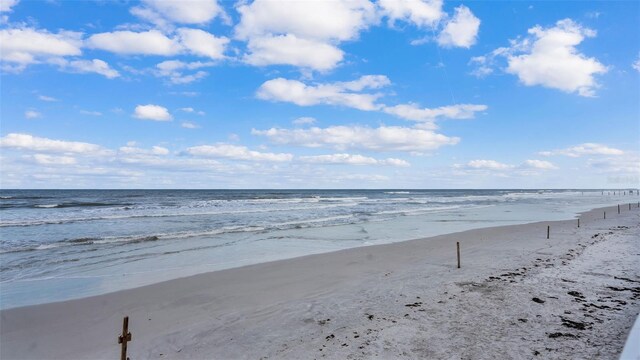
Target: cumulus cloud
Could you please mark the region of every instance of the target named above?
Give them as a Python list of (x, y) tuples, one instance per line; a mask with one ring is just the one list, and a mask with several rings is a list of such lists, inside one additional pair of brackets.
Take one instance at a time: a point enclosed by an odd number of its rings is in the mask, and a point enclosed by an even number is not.
[(477, 159), (479, 160), (472, 160), (464, 164), (458, 164), (454, 165), (454, 168), (470, 170), (484, 170), (503, 171), (510, 170), (521, 171), (529, 169), (544, 170), (549, 170), (558, 169), (555, 165), (548, 161), (538, 160), (526, 160), (519, 165), (506, 164), (493, 160)]
[(10, 133), (0, 139), (0, 147), (12, 148), (17, 149), (40, 152), (44, 151), (62, 153), (75, 153), (87, 155), (96, 155), (109, 153), (109, 151), (101, 147), (101, 146), (89, 143), (68, 141), (56, 140), (46, 138), (31, 136), (33, 135), (18, 133)]
[(545, 151), (539, 152), (540, 155), (545, 156), (555, 156), (559, 155), (571, 157), (579, 157), (587, 155), (623, 155), (624, 151), (601, 144), (593, 143), (583, 143), (575, 146), (563, 149), (558, 149), (549, 151)]
[(77, 160), (73, 157), (69, 156), (59, 156), (44, 154), (34, 154), (32, 158), (37, 164), (44, 165), (69, 165), (76, 164)]
[(484, 111), (489, 107), (485, 105), (473, 104), (460, 104), (433, 108), (422, 108), (418, 105), (413, 103), (388, 106), (377, 102), (383, 94), (362, 91), (367, 90), (376, 90), (392, 84), (386, 76), (380, 75), (367, 75), (353, 81), (308, 85), (300, 81), (281, 78), (272, 79), (262, 84), (257, 93), (257, 98), (274, 101), (290, 102), (300, 106), (309, 106), (321, 104), (343, 106), (366, 111), (380, 110), (384, 112), (404, 119), (423, 122), (432, 122), (438, 118), (463, 119), (469, 119), (474, 117), (476, 112)]
[(266, 0), (256, 0), (249, 4), (242, 4), (236, 8), (241, 16), (240, 22), (235, 28), (235, 36), (240, 40), (247, 41), (249, 53), (245, 55), (244, 61), (252, 65), (261, 66), (276, 64), (282, 64), (322, 71), (330, 70), (338, 65), (343, 59), (343, 51), (336, 47), (340, 42), (356, 39), (361, 31), (377, 21), (375, 6), (367, 0), (360, 0), (333, 2), (314, 0), (301, 2), (297, 1), (282, 3)]
[(248, 42), (248, 47), (249, 53), (245, 55), (244, 60), (246, 63), (257, 66), (262, 66), (278, 64), (289, 65), (321, 71), (329, 70), (335, 67), (343, 58), (343, 51), (331, 44), (313, 39), (298, 38), (295, 34), (287, 34), (285, 35), (251, 37)]
[(640, 72), (640, 54), (637, 59), (632, 63), (632, 68), (633, 68), (639, 72)]
[(474, 118), (476, 112), (484, 111), (488, 108), (486, 105), (464, 104), (460, 104), (435, 108), (421, 108), (416, 104), (411, 103), (409, 104), (402, 104), (394, 106), (390, 106), (384, 107), (384, 112), (394, 115), (401, 118), (416, 121), (432, 121), (438, 118), (463, 119), (469, 119)]
[[(164, 77), (168, 79), (171, 84), (187, 84), (201, 79), (207, 76), (207, 72), (198, 69), (216, 65), (212, 62), (185, 62), (177, 60), (168, 60), (157, 64), (156, 69), (152, 72), (159, 77)], [(195, 70), (199, 70), (188, 74), (184, 71), (192, 71)]]
[(158, 25), (163, 25), (167, 22), (171, 22), (187, 24), (204, 24), (209, 22), (217, 16), (225, 16), (223, 9), (215, 0), (182, 0), (178, 1), (156, 0), (142, 0), (142, 6), (138, 6), (131, 9), (132, 14), (133, 14)]
[(456, 145), (460, 139), (456, 137), (448, 137), (429, 130), (392, 126), (383, 126), (375, 128), (360, 126), (332, 126), (325, 128), (314, 127), (301, 129), (287, 129), (273, 128), (266, 130), (260, 130), (252, 129), (252, 134), (266, 137), (272, 142), (277, 144), (296, 145), (308, 147), (330, 147), (338, 150), (355, 149), (361, 149), (375, 151), (419, 151), (434, 150), (445, 145)]
[(596, 76), (607, 72), (608, 68), (595, 58), (586, 56), (578, 51), (577, 46), (587, 38), (596, 37), (596, 31), (582, 26), (570, 19), (557, 21), (554, 27), (544, 28), (538, 25), (528, 30), (529, 36), (521, 39), (512, 40), (510, 46), (499, 48), (487, 55), (473, 58), (471, 62), (478, 67), (474, 74), (481, 76), (491, 73), (497, 59), (502, 58), (507, 60), (506, 72), (517, 76), (522, 84), (529, 86), (534, 86), (538, 85), (588, 97), (595, 96), (595, 91), (599, 86), (596, 80)]
[(315, 118), (311, 117), (301, 117), (296, 119), (291, 122), (295, 125), (309, 125), (313, 124), (317, 121)]
[(513, 166), (495, 161), (496, 160), (470, 160), (466, 165), (467, 168), (474, 169), (478, 169), (499, 170), (503, 170), (513, 168)]
[(229, 41), (229, 39), (225, 37), (217, 37), (205, 31), (198, 29), (192, 29), (182, 28), (177, 30), (178, 37), (180, 43), (188, 52), (197, 56), (207, 57), (216, 60), (225, 58), (224, 52)]
[(225, 158), (237, 160), (256, 161), (283, 162), (287, 162), (293, 160), (293, 155), (286, 153), (274, 153), (260, 152), (248, 149), (248, 147), (222, 143), (220, 143), (213, 145), (205, 145), (190, 147), (185, 151), (188, 155), (196, 156), (220, 158)]
[(54, 57), (73, 56), (81, 55), (82, 37), (82, 33), (67, 31), (61, 31), (57, 33), (52, 33), (46, 30), (42, 30), (31, 28), (11, 28), (0, 30), (0, 52), (2, 55), (3, 69), (5, 70), (18, 72), (24, 70), (27, 65), (41, 62)]
[(154, 146), (150, 149), (144, 149), (136, 147), (129, 146), (119, 147), (118, 151), (123, 154), (132, 155), (151, 155), (162, 156), (167, 155), (171, 152), (168, 149), (160, 146)]
[(470, 9), (462, 5), (455, 9), (454, 16), (448, 21), (443, 29), (438, 36), (437, 41), (439, 45), (446, 47), (460, 47), (469, 48), (476, 43), (480, 24), (480, 20), (472, 13)]
[(526, 160), (521, 166), (521, 167), (525, 168), (540, 169), (547, 170), (558, 169), (555, 165), (548, 161), (538, 160)]
[(76, 73), (94, 73), (102, 75), (110, 79), (112, 79), (120, 76), (120, 73), (116, 70), (112, 69), (109, 64), (104, 61), (99, 59), (87, 60), (68, 60), (60, 58), (49, 60), (50, 63), (58, 65), (61, 70)]
[(177, 54), (181, 48), (172, 40), (159, 31), (155, 30), (150, 30), (145, 32), (121, 31), (110, 32), (95, 34), (89, 37), (86, 42), (88, 47), (104, 50), (119, 54), (130, 54), (159, 55), (168, 56)]
[(145, 105), (140, 105), (136, 106), (133, 116), (139, 119), (158, 121), (168, 121), (172, 120), (172, 116), (169, 112), (167, 108), (158, 105), (149, 104)]
[(2, 0), (4, 1), (0, 2), (0, 12), (11, 12), (13, 7), (17, 5), (19, 2), (19, 0)]
[(380, 0), (378, 3), (382, 11), (388, 18), (391, 24), (398, 20), (410, 22), (419, 27), (432, 27), (436, 25), (444, 15), (442, 8), (443, 0)]
[(185, 53), (189, 53), (197, 56), (206, 57), (216, 60), (224, 58), (224, 52), (229, 41), (227, 37), (217, 37), (203, 30), (197, 29), (181, 28), (176, 31), (175, 37), (171, 38), (157, 30), (151, 30), (140, 32), (125, 30), (95, 34), (89, 37), (86, 41), (87, 47), (104, 50), (118, 54), (129, 55), (149, 55), (170, 56)]
[(357, 38), (360, 31), (366, 29), (371, 23), (376, 21), (376, 14), (374, 5), (367, 0), (360, 0), (333, 2), (318, 0), (289, 2), (284, 5), (278, 2), (267, 0), (257, 0), (247, 4), (240, 5), (237, 9), (241, 16), (240, 23), (235, 27), (236, 37), (245, 40), (256, 36), (293, 34), (299, 37), (308, 39), (345, 41)]
[(183, 128), (192, 129), (196, 129), (201, 127), (195, 123), (191, 122), (188, 122), (186, 121), (181, 123), (181, 127)]
[(367, 89), (377, 89), (389, 85), (390, 81), (386, 76), (380, 75), (369, 75), (361, 77), (357, 80), (349, 82), (339, 82), (324, 84), (312, 85), (308, 85), (296, 80), (290, 80), (282, 78), (277, 78), (263, 83), (257, 92), (257, 97), (266, 100), (290, 102), (302, 106), (307, 106), (321, 104), (325, 104), (345, 106), (367, 111), (380, 109), (378, 108), (382, 107), (374, 102), (381, 96), (378, 94), (360, 93), (358, 92)]
[[(593, 169), (599, 173), (611, 175), (618, 175), (629, 176), (626, 182), (637, 185), (640, 174), (640, 154), (628, 152), (621, 156), (595, 158), (593, 159), (588, 159), (587, 164), (588, 167)], [(619, 178), (614, 180), (616, 181), (621, 182), (625, 180)]]
[(340, 154), (334, 154), (310, 156), (302, 156), (298, 158), (301, 162), (309, 163), (332, 164), (362, 165), (380, 165), (404, 167), (410, 166), (410, 164), (405, 160), (393, 158), (383, 159), (377, 159), (370, 157), (354, 154), (338, 153)]

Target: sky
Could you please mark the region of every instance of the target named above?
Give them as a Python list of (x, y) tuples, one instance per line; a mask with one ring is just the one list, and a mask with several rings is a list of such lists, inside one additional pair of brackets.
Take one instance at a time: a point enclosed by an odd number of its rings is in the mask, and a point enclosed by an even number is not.
[(634, 188), (640, 186), (640, 3), (635, 1), (537, 1), (339, 0), (239, 0), (48, 1), (4, 0), (0, 1), (0, 188), (390, 188)]

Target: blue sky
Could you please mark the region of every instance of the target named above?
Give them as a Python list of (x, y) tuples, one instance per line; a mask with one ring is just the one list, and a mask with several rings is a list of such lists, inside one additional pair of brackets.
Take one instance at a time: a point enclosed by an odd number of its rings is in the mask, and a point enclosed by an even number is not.
[(640, 183), (640, 4), (636, 2), (506, 2), (448, 2), (416, 0), (288, 1), (145, 0), (141, 1), (46, 1), (2, 0), (0, 25), (1, 75), (0, 184), (2, 188), (608, 188), (637, 187)]

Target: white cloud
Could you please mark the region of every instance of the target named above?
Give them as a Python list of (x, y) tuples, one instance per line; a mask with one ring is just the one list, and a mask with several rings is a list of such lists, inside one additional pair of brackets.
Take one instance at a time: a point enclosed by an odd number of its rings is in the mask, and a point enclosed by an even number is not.
[(594, 143), (586, 143), (563, 149), (558, 149), (550, 151), (544, 151), (539, 153), (540, 155), (545, 156), (554, 156), (561, 155), (571, 157), (580, 157), (586, 155), (623, 155), (624, 151), (614, 148), (609, 147), (605, 145)]
[(24, 115), (26, 119), (34, 119), (39, 118), (43, 115), (41, 113), (34, 110), (28, 110), (26, 111), (25, 111)]
[(401, 159), (391, 158), (381, 160), (370, 157), (354, 154), (339, 153), (339, 154), (320, 155), (312, 156), (302, 156), (298, 158), (302, 162), (310, 163), (333, 164), (362, 165), (381, 165), (405, 167), (411, 166), (407, 161)]
[[(640, 154), (628, 152), (621, 156), (610, 157), (594, 159), (589, 159), (587, 162), (587, 166), (596, 170), (597, 172), (612, 175), (630, 175), (626, 182), (633, 184), (633, 186), (637, 186), (640, 176)], [(619, 178), (617, 179), (611, 179), (619, 182), (625, 180)]]
[(324, 1), (320, 0), (281, 2), (266, 0), (256, 0), (249, 4), (242, 4), (236, 8), (241, 15), (240, 23), (235, 27), (236, 39), (248, 41), (249, 54), (244, 57), (245, 62), (258, 66), (277, 64), (290, 65), (314, 70), (325, 71), (335, 67), (343, 60), (343, 51), (336, 47), (340, 42), (356, 39), (361, 31), (377, 21), (376, 8), (369, 0), (335, 1)]
[(101, 116), (104, 115), (100, 112), (96, 111), (80, 110), (80, 113), (84, 115), (97, 116)]
[(474, 118), (476, 112), (484, 111), (488, 108), (486, 105), (464, 104), (460, 104), (440, 107), (432, 109), (428, 108), (420, 108), (415, 104), (410, 103), (387, 107), (384, 108), (384, 112), (397, 116), (401, 118), (416, 121), (432, 121), (440, 117), (455, 119), (469, 119)]
[(55, 140), (33, 136), (28, 134), (14, 133), (10, 133), (0, 139), (0, 147), (4, 147), (32, 151), (45, 151), (63, 153), (76, 153), (86, 155), (96, 155), (109, 153), (109, 151), (101, 147), (101, 146), (89, 143)]
[(547, 170), (558, 169), (555, 165), (548, 161), (538, 160), (526, 160), (521, 166), (521, 167), (526, 168), (530, 168)]
[(421, 108), (416, 104), (411, 103), (392, 106), (386, 106), (376, 102), (382, 95), (378, 93), (363, 93), (362, 91), (368, 89), (378, 89), (390, 85), (390, 80), (384, 75), (365, 75), (356, 80), (348, 82), (337, 82), (324, 84), (308, 85), (300, 81), (281, 78), (272, 79), (262, 84), (257, 93), (258, 98), (266, 100), (290, 102), (300, 106), (309, 106), (321, 104), (344, 106), (366, 111), (381, 110), (386, 113), (405, 119), (423, 122), (432, 122), (438, 118), (465, 119), (473, 118), (476, 112), (484, 111), (489, 107), (485, 105), (467, 104), (460, 104), (440, 107), (432, 109), (428, 108)]
[(200, 29), (180, 28), (175, 31), (175, 36), (171, 38), (157, 30), (138, 32), (127, 30), (101, 33), (90, 36), (86, 41), (86, 47), (100, 49), (118, 54), (131, 55), (151, 55), (168, 56), (186, 53), (218, 60), (225, 58), (224, 52), (230, 40), (225, 37), (219, 37)]
[(236, 35), (239, 39), (246, 40), (250, 38), (268, 35), (277, 35), (292, 34), (298, 37), (307, 39), (343, 41), (357, 38), (360, 32), (376, 21), (375, 6), (367, 0), (335, 1), (312, 0), (308, 1), (291, 1), (284, 4), (280, 2), (267, 0), (256, 0), (249, 4), (242, 4), (236, 8), (242, 17), (235, 29)]
[(291, 122), (295, 125), (309, 125), (313, 124), (317, 121), (315, 118), (311, 117), (301, 117), (296, 119)]
[(104, 50), (119, 54), (125, 54), (160, 55), (165, 56), (176, 55), (181, 51), (181, 47), (178, 43), (156, 30), (151, 30), (144, 32), (122, 31), (109, 32), (94, 34), (85, 41), (88, 47)]
[(189, 74), (185, 74), (185, 70), (194, 70), (215, 65), (213, 62), (184, 62), (177, 60), (167, 60), (156, 65), (156, 69), (153, 73), (159, 77), (167, 77), (172, 84), (187, 84), (201, 79), (207, 76), (209, 74), (204, 71), (199, 71)]
[(286, 35), (253, 37), (249, 39), (248, 46), (249, 53), (244, 56), (244, 61), (249, 64), (256, 66), (262, 66), (279, 64), (282, 65), (289, 65), (321, 71), (330, 70), (337, 66), (343, 59), (343, 51), (331, 44), (313, 39), (309, 39), (299, 38), (295, 35), (291, 34)]
[(39, 95), (38, 98), (39, 100), (49, 102), (54, 102), (59, 101), (59, 100), (53, 97), (43, 95)]
[(411, 22), (419, 27), (434, 27), (444, 15), (442, 8), (442, 0), (380, 0), (378, 4), (381, 8), (383, 13), (388, 16), (391, 23), (398, 20)]
[(473, 169), (499, 170), (504, 170), (513, 168), (513, 166), (492, 160), (471, 160), (466, 164), (466, 168)]
[(250, 150), (247, 147), (222, 143), (220, 143), (213, 145), (205, 145), (190, 147), (186, 150), (186, 153), (195, 156), (225, 158), (237, 160), (256, 161), (285, 162), (291, 161), (293, 158), (293, 154), (283, 153), (269, 153)]
[(476, 43), (480, 22), (480, 21), (466, 6), (462, 5), (455, 9), (455, 12), (453, 18), (447, 22), (444, 28), (438, 36), (437, 41), (439, 45), (446, 47), (460, 47), (469, 48)]
[(470, 58), (469, 65), (475, 66), (474, 70), (471, 71), (471, 75), (475, 76), (479, 78), (483, 78), (495, 72), (492, 66), (493, 60), (493, 54), (488, 56), (478, 56)]
[(505, 71), (518, 77), (521, 83), (527, 86), (534, 86), (538, 85), (563, 91), (569, 93), (577, 93), (582, 96), (589, 97), (595, 96), (595, 91), (599, 86), (594, 76), (606, 73), (609, 69), (595, 58), (590, 58), (579, 52), (576, 47), (587, 38), (596, 37), (596, 31), (582, 26), (569, 19), (557, 21), (554, 27), (544, 28), (538, 25), (528, 30), (529, 36), (510, 41), (510, 46), (498, 48), (484, 56), (478, 56), (471, 59), (470, 64), (475, 65), (476, 69), (471, 72), (475, 76), (484, 77), (492, 73), (497, 64), (498, 59), (506, 59), (507, 65)]
[(53, 64), (58, 65), (61, 70), (78, 73), (96, 73), (104, 76), (110, 79), (112, 79), (120, 76), (119, 72), (113, 69), (104, 61), (99, 59), (87, 60), (68, 60), (60, 58), (52, 59), (49, 62)]
[[(181, 44), (189, 53), (199, 56), (206, 57), (216, 60), (225, 58), (224, 52), (229, 41), (229, 39), (225, 37), (217, 37), (205, 31), (198, 29), (192, 29), (183, 28), (176, 30)], [(172, 3), (171, 1), (167, 1), (167, 3)]]
[(0, 3), (0, 12), (10, 12), (12, 11), (12, 7), (16, 6), (19, 2), (19, 0), (2, 0)]
[(332, 126), (325, 128), (285, 129), (273, 128), (266, 130), (252, 130), (252, 134), (266, 137), (275, 144), (297, 145), (308, 147), (330, 147), (340, 150), (351, 149), (362, 149), (376, 151), (418, 151), (433, 150), (445, 145), (456, 145), (460, 139), (456, 137), (448, 137), (429, 130), (392, 126), (383, 126), (376, 128), (357, 126)]
[(381, 96), (378, 94), (368, 94), (356, 92), (366, 89), (377, 89), (389, 85), (390, 81), (386, 76), (380, 75), (369, 75), (361, 77), (357, 80), (349, 82), (338, 82), (326, 84), (308, 85), (296, 80), (289, 80), (282, 78), (277, 78), (263, 83), (257, 92), (258, 98), (266, 100), (290, 102), (302, 106), (307, 106), (319, 104), (325, 104), (345, 106), (367, 111), (380, 109), (378, 108), (382, 107), (374, 102)]
[(531, 170), (549, 170), (558, 169), (555, 165), (548, 161), (536, 160), (526, 160), (518, 166), (503, 163), (493, 160), (479, 159), (477, 160), (472, 160), (464, 164), (454, 164), (452, 168), (463, 170), (474, 171), (478, 170), (487, 171), (494, 171), (502, 175), (509, 174), (518, 174), (523, 175), (532, 174)]
[(191, 122), (186, 122), (186, 121), (181, 123), (181, 127), (183, 128), (192, 129), (196, 129), (201, 127), (195, 123)]
[(5, 70), (22, 71), (28, 64), (38, 63), (51, 57), (76, 56), (81, 54), (82, 38), (82, 34), (78, 32), (61, 31), (56, 34), (47, 31), (30, 28), (0, 29), (0, 52), (2, 55), (2, 62), (7, 62), (15, 65), (11, 67), (3, 66)]
[(72, 165), (77, 163), (76, 158), (69, 156), (58, 156), (43, 154), (34, 154), (33, 158), (35, 162), (41, 165)]
[(149, 155), (162, 156), (170, 154), (170, 151), (166, 148), (159, 146), (154, 146), (149, 150), (131, 146), (127, 146), (123, 147), (120, 147), (118, 150), (120, 153), (130, 155)]
[(133, 14), (155, 23), (162, 19), (167, 21), (179, 23), (192, 24), (201, 24), (208, 23), (217, 16), (224, 16), (224, 11), (216, 0), (177, 0), (173, 1), (161, 0), (142, 0), (143, 6), (135, 7), (130, 10)]
[(595, 37), (596, 31), (581, 26), (570, 19), (565, 19), (557, 22), (555, 26), (547, 29), (537, 26), (528, 30), (532, 37), (513, 45), (511, 49), (512, 54), (507, 54), (508, 66), (506, 71), (517, 76), (524, 85), (530, 86), (539, 85), (560, 90), (569, 93), (577, 92), (580, 96), (594, 96), (598, 85), (594, 77), (596, 75), (606, 73), (608, 69), (596, 59), (587, 57), (579, 52), (576, 48), (585, 38)]
[(639, 72), (640, 72), (640, 54), (637, 59), (632, 63), (632, 68), (633, 68)]
[(168, 121), (172, 120), (172, 116), (169, 112), (167, 108), (158, 105), (148, 104), (146, 105), (140, 105), (136, 106), (133, 116), (137, 118), (142, 119), (158, 121)]
[(200, 111), (193, 109), (195, 108), (189, 107), (183, 107), (185, 108), (180, 108), (180, 112), (181, 111), (188, 113), (191, 113), (199, 115), (205, 115), (205, 113), (204, 111)]

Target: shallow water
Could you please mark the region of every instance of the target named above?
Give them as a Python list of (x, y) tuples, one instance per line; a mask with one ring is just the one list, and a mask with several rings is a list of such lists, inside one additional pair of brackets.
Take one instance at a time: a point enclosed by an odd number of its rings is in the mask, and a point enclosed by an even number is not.
[(579, 212), (629, 199), (637, 200), (637, 195), (602, 195), (602, 191), (539, 190), (218, 190), (0, 190), (0, 308), (6, 308), (90, 296), (203, 272), (360, 246), (400, 241), (483, 227), (572, 218)]

